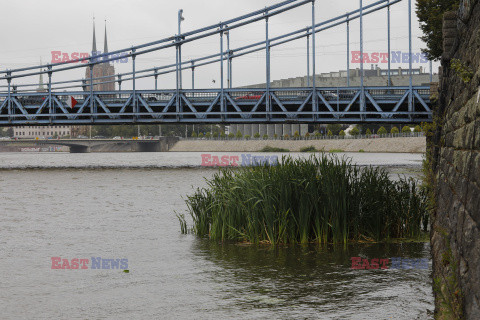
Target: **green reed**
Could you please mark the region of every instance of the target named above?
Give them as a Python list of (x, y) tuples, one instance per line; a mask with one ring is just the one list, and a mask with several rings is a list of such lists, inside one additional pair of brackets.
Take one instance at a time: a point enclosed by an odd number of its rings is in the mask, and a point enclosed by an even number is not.
[[(294, 159), (285, 156), (277, 166), (260, 166), (222, 169), (207, 181), (207, 187), (199, 189), (192, 195), (187, 197), (188, 210), (193, 220), (193, 231), (196, 235), (222, 241), (230, 240), (257, 243), (265, 242), (273, 245), (291, 243), (346, 243), (350, 241), (381, 241), (397, 238), (412, 238), (420, 236), (422, 221), (428, 217), (426, 207), (426, 197), (417, 186), (414, 180), (399, 177), (398, 181), (391, 180), (384, 169), (376, 167), (368, 167), (360, 168), (351, 164), (350, 160), (330, 155), (313, 155), (307, 159)], [(182, 215), (180, 221), (183, 234), (188, 232)]]

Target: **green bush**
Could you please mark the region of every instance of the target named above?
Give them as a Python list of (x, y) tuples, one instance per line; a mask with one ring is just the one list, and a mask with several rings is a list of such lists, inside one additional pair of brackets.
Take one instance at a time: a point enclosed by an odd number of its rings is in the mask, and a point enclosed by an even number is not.
[(289, 150), (284, 148), (280, 148), (274, 147), (266, 146), (259, 151), (260, 152), (289, 152)]
[(197, 133), (196, 132), (192, 132), (191, 136), (192, 138), (196, 138), (197, 137)]
[(350, 135), (355, 136), (356, 136), (360, 134), (359, 128), (358, 130), (357, 126), (356, 126), (350, 130)]
[(305, 135), (306, 140), (307, 139), (310, 138), (310, 134), (307, 132)]
[(213, 135), (214, 138), (218, 138), (219, 134), (218, 132), (214, 132)]
[(229, 139), (231, 139), (235, 138), (235, 134), (233, 133), (229, 133), (228, 136)]
[(254, 134), (254, 138), (256, 139), (260, 138), (260, 132), (259, 134), (258, 132)]
[[(323, 154), (305, 159), (293, 159), (285, 156), (276, 166), (259, 166), (222, 169), (207, 181), (207, 187), (198, 189), (193, 195), (187, 197), (188, 210), (193, 220), (193, 233), (201, 237), (206, 237), (216, 241), (247, 241), (251, 243), (268, 243), (272, 245), (317, 242), (322, 244), (331, 243), (343, 243), (363, 241), (382, 241), (397, 238), (413, 238), (421, 236), (421, 221), (427, 217), (426, 200), (417, 187), (415, 180), (402, 178), (391, 181), (387, 170), (377, 167), (359, 167), (351, 164), (351, 160)], [(183, 218), (183, 230), (187, 229)]]
[(243, 137), (247, 140), (248, 140), (252, 137), (250, 135), (246, 135)]
[(383, 135), (387, 134), (387, 130), (382, 126), (382, 128), (381, 126), (377, 132), (379, 135)]
[(295, 131), (294, 134), (294, 138), (297, 139), (301, 136), (300, 135), (298, 131)]
[(328, 136), (333, 136), (333, 134), (331, 130), (328, 130), (327, 135)]
[(402, 133), (411, 133), (411, 128), (408, 126), (404, 126), (402, 129)]
[(207, 139), (210, 139), (211, 137), (212, 136), (210, 132), (207, 132), (205, 136)]
[(339, 136), (343, 138), (343, 136), (344, 138), (346, 134), (345, 134), (344, 130), (342, 130), (339, 132)]
[(269, 137), (268, 134), (264, 134), (263, 136), (263, 140), (268, 140)]
[(236, 136), (237, 139), (241, 139), (243, 136), (241, 132), (239, 131), (237, 131)]
[(369, 136), (373, 133), (370, 131), (370, 129), (367, 128), (366, 133), (367, 136)]
[(221, 132), (220, 135), (220, 136), (223, 140), (226, 136), (225, 132)]
[(392, 134), (398, 134), (399, 133), (399, 129), (396, 127), (392, 127), (391, 131), (389, 132)]
[(300, 152), (318, 152), (318, 151), (314, 146), (310, 146), (308, 147), (304, 147), (300, 149)]
[(203, 138), (204, 135), (201, 131), (198, 135), (199, 138)]
[(285, 140), (289, 139), (289, 135), (287, 134), (285, 134), (284, 137), (284, 139), (287, 139)]
[(418, 125), (416, 125), (414, 129), (414, 132), (422, 132), (422, 130), (420, 126)]

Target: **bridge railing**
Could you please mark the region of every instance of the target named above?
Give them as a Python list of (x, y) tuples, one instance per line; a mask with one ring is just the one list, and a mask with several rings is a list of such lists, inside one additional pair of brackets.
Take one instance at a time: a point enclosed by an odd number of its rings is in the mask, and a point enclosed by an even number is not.
[[(427, 87), (414, 87), (412, 83), (411, 0), (408, 0), (409, 18), (409, 75), (410, 85), (406, 87), (365, 87), (363, 64), (363, 17), (386, 8), (388, 20), (387, 42), (390, 49), (390, 8), (403, 0), (379, 0), (364, 6), (361, 0), (359, 8), (342, 15), (320, 22), (315, 21), (315, 0), (288, 0), (224, 22), (184, 33), (180, 29), (177, 35), (145, 44), (73, 61), (1, 71), (4, 76), (0, 81), (6, 81), (8, 85), (0, 85), (0, 125), (57, 124), (155, 123), (170, 122), (184, 123), (265, 122), (269, 123), (294, 121), (317, 122), (344, 122), (401, 121), (406, 122), (431, 121), (431, 111), (428, 106)], [(318, 33), (342, 25), (347, 26), (347, 55), (350, 55), (349, 25), (352, 20), (360, 20), (360, 87), (322, 88), (316, 86), (316, 51), (315, 38)], [(306, 37), (307, 59), (308, 85), (303, 88), (272, 88), (270, 76), (270, 49)], [(266, 86), (260, 89), (232, 89), (232, 59), (264, 50), (266, 54), (265, 66)], [(297, 8), (310, 3), (312, 16), (309, 26), (274, 37), (269, 35), (269, 18)], [(230, 31), (260, 21), (265, 21), (265, 40), (256, 42), (237, 48), (229, 48)], [(182, 45), (212, 36), (220, 36), (219, 52), (188, 61), (182, 61)], [(135, 57), (175, 47), (177, 59), (175, 63), (141, 70), (136, 70)], [(93, 66), (115, 60), (108, 55), (117, 55), (122, 53), (131, 58), (132, 71), (111, 76), (93, 77)], [(196, 68), (218, 63), (220, 67), (219, 89), (194, 90), (194, 73)], [(33, 84), (20, 84), (14, 85), (12, 81), (45, 73), (48, 77), (48, 90), (42, 94), (33, 92)], [(58, 73), (84, 67), (79, 61), (85, 61), (90, 73), (88, 78), (53, 82), (52, 77)], [(158, 76), (175, 72), (175, 90), (158, 90), (157, 81)], [(145, 78), (155, 79), (155, 90), (139, 90), (136, 86), (136, 81)], [(182, 70), (192, 70), (192, 90), (182, 89)], [(119, 90), (105, 91), (96, 90), (101, 84), (118, 84)], [(131, 82), (132, 90), (120, 90), (125, 82)], [(347, 82), (349, 85), (350, 67), (347, 62)], [(74, 99), (79, 104), (74, 108), (69, 107)], [(390, 83), (390, 63), (388, 73), (388, 83)], [(228, 81), (225, 86), (225, 68)]]

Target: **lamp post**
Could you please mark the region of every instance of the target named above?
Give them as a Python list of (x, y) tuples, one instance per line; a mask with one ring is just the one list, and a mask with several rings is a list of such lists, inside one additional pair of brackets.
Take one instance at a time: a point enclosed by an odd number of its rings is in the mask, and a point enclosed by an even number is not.
[[(181, 45), (179, 45), (178, 48), (178, 55), (179, 83), (179, 89), (182, 89), (182, 66), (181, 49)], [(180, 38), (181, 34), (181, 22), (185, 20), (183, 16), (183, 9), (180, 9), (178, 12), (178, 35)]]

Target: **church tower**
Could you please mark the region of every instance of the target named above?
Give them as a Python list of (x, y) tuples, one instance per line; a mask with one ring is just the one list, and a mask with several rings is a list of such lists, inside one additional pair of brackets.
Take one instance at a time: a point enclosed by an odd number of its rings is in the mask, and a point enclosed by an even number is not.
[[(112, 62), (106, 62), (97, 64), (93, 68), (93, 78), (102, 78), (97, 80), (93, 80), (94, 85), (93, 88), (94, 91), (115, 91), (115, 82), (107, 83), (101, 83), (104, 82), (115, 81), (115, 69)], [(93, 21), (93, 35), (92, 50), (91, 55), (98, 55), (103, 53), (97, 50), (96, 42), (95, 25), (95, 21)], [(87, 66), (85, 74), (86, 84), (87, 84), (86, 91), (90, 91), (89, 85), (90, 83), (90, 66)], [(105, 22), (104, 53), (108, 53), (108, 51), (106, 21)], [(107, 57), (103, 57), (100, 59), (107, 59)]]

